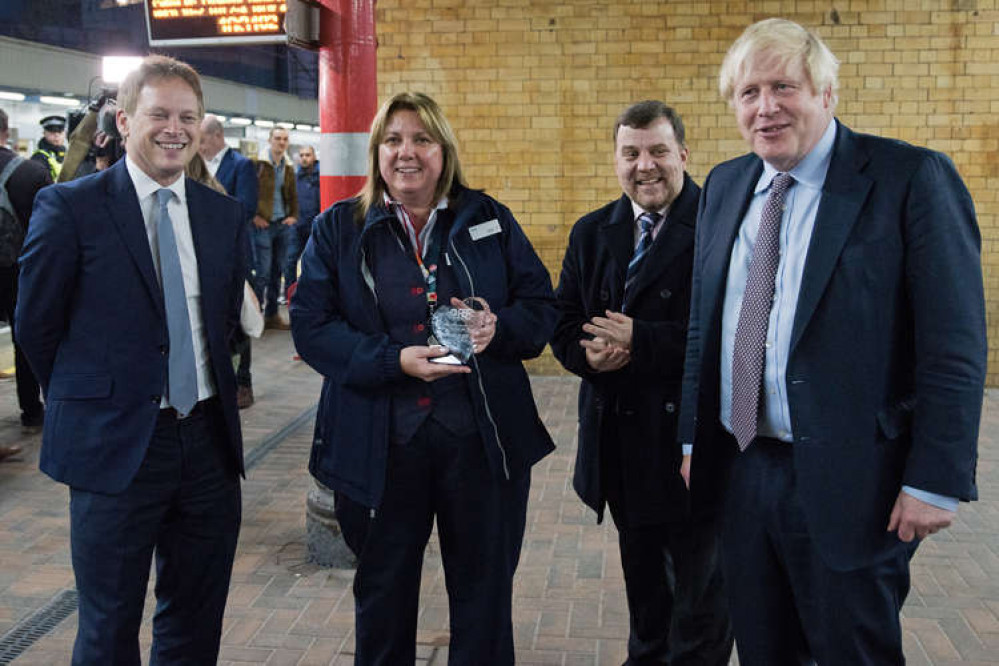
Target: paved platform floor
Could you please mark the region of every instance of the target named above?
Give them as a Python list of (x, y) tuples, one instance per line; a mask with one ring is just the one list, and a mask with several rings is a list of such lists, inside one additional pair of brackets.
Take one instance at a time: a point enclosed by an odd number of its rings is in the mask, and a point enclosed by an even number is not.
[[(248, 457), (256, 461), (244, 485), (244, 518), (225, 623), (220, 664), (337, 665), (353, 663), (351, 570), (321, 569), (307, 561), (304, 533), (305, 496), (311, 482), (305, 470), (312, 425), (308, 413), (318, 396), (319, 379), (304, 363), (294, 361), (290, 333), (270, 331), (254, 347), (254, 375), (257, 404), (242, 413)], [(542, 414), (559, 448), (534, 469), (526, 537), (515, 590), (514, 613), (518, 664), (617, 666), (624, 661), (627, 617), (614, 528), (609, 524), (598, 526), (572, 492), (570, 480), (575, 448), (575, 380), (565, 377), (537, 377), (533, 382)], [(913, 588), (904, 611), (906, 653), (910, 665), (999, 664), (999, 495), (997, 395), (987, 396), (978, 470), (981, 501), (962, 507), (955, 527), (923, 543), (913, 563)], [(18, 423), (13, 380), (0, 380), (0, 444), (18, 442), (24, 447), (23, 455), (0, 462), (0, 664), (6, 663), (4, 647), (28, 617), (74, 585), (69, 559), (66, 489), (36, 471), (40, 436), (24, 436)], [(447, 608), (438, 550), (433, 540), (426, 556), (419, 623), (419, 664), (446, 664)], [(24, 650), (13, 663), (46, 666), (69, 663), (77, 616), (72, 614)], [(143, 646), (148, 649), (152, 602), (150, 598), (142, 634)], [(271, 449), (270, 444), (297, 419), (300, 424)]]

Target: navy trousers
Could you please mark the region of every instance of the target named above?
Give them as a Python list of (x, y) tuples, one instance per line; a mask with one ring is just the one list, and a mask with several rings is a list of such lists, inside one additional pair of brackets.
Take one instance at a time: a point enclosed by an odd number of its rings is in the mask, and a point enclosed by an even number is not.
[(70, 505), (72, 562), (79, 596), (79, 622), (72, 662), (73, 666), (139, 666), (141, 662), (138, 636), (152, 558), (155, 553), (157, 601), (149, 666), (206, 666), (217, 662), (223, 616), (241, 517), (241, 500), (238, 473), (225, 451), (221, 410), (216, 400), (207, 400), (185, 420), (177, 420), (170, 410), (161, 413), (146, 457), (134, 480), (122, 494), (108, 495), (71, 488)]
[(792, 445), (759, 437), (733, 463), (725, 510), (722, 557), (740, 666), (847, 666), (897, 666), (904, 663), (899, 614), (910, 587), (909, 561), (917, 545), (901, 543), (872, 566), (850, 571), (835, 571), (825, 564), (812, 539), (796, 492)]
[(488, 466), (482, 442), (478, 436), (457, 437), (429, 418), (409, 442), (390, 448), (385, 493), (381, 504), (375, 512), (337, 493), (336, 512), (346, 543), (360, 559), (354, 582), (356, 633), (356, 666), (398, 666), (414, 663), (421, 570), (424, 552), (436, 517), (449, 602), (451, 635), (449, 666), (513, 666), (514, 660), (511, 608), (512, 585), (525, 527), (530, 475), (509, 482), (496, 480)]

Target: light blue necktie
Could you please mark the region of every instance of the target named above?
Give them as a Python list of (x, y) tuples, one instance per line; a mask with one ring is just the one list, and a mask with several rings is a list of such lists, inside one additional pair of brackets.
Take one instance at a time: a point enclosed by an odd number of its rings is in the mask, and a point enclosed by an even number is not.
[(182, 415), (189, 414), (197, 401), (198, 394), (196, 364), (182, 269), (172, 222), (168, 212), (168, 203), (174, 194), (171, 190), (164, 188), (156, 192), (159, 208), (157, 224), (160, 270), (169, 336), (169, 348), (167, 394), (170, 405)]

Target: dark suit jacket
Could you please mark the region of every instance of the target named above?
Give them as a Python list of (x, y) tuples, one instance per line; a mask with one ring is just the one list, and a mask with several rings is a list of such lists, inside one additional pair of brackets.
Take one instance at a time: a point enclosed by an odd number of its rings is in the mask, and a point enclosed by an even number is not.
[[(99, 174), (43, 189), (37, 196), (21, 261), (20, 285), (16, 324), (18, 339), (44, 391), (47, 403), (40, 468), (54, 479), (87, 491), (118, 493), (130, 483), (143, 460), (156, 423), (167, 370), (168, 336), (164, 305), (138, 200), (123, 159), (112, 168)], [(229, 198), (187, 178), (185, 188), (201, 286), (201, 304), (210, 365), (225, 418), (228, 443), (234, 468), (242, 472), (242, 442), (235, 398), (236, 386), (226, 340), (238, 325), (245, 271), (243, 248), (247, 231), (239, 206)]]
[[(898, 543), (895, 533), (885, 533), (892, 506), (902, 484), (963, 500), (975, 499), (976, 449), (987, 353), (979, 232), (971, 198), (950, 160), (941, 154), (896, 141), (855, 133), (840, 124), (810, 244), (793, 326), (786, 380), (792, 427), (797, 492), (814, 539), (828, 564), (840, 570), (863, 566), (878, 559)], [(716, 166), (705, 183), (701, 201), (679, 440), (695, 443), (690, 484), (693, 498), (721, 493), (726, 465), (734, 453), (734, 442), (719, 426), (719, 360), (721, 315), (731, 249), (763, 163), (753, 154)]]
[(255, 214), (258, 201), (258, 182), (254, 168), (253, 161), (243, 156), (234, 150), (229, 149), (224, 156), (215, 175), (216, 179), (222, 184), (228, 194), (240, 202), (244, 209), (244, 218), (251, 223)]
[[(687, 516), (687, 494), (678, 472), (682, 454), (675, 438), (688, 316), (695, 223), (699, 187), (685, 174), (683, 189), (670, 209), (665, 225), (646, 256), (625, 312), (634, 318), (630, 364), (615, 372), (595, 373), (588, 365), (578, 340), (589, 336), (582, 331), (582, 324), (608, 310), (621, 311), (627, 267), (634, 250), (634, 212), (627, 196), (579, 219), (571, 233), (556, 294), (562, 315), (551, 344), (556, 357), (569, 370), (580, 377), (578, 450), (573, 483), (579, 497), (602, 517), (607, 494), (602, 477), (602, 448), (615, 446), (621, 450), (627, 519), (630, 524), (660, 524)], [(618, 438), (616, 430), (605, 428), (607, 418), (615, 415), (628, 434)]]

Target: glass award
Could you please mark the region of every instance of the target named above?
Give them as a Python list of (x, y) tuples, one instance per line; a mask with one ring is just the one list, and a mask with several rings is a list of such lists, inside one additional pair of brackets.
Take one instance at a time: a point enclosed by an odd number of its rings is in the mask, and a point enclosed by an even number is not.
[(471, 336), (471, 331), (483, 325), (483, 318), (489, 307), (482, 298), (470, 298), (463, 301), (467, 307), (461, 308), (442, 306), (436, 308), (431, 318), (431, 327), (436, 343), (447, 348), (450, 353), (444, 356), (432, 358), (430, 362), (450, 364), (466, 364), (475, 352)]

